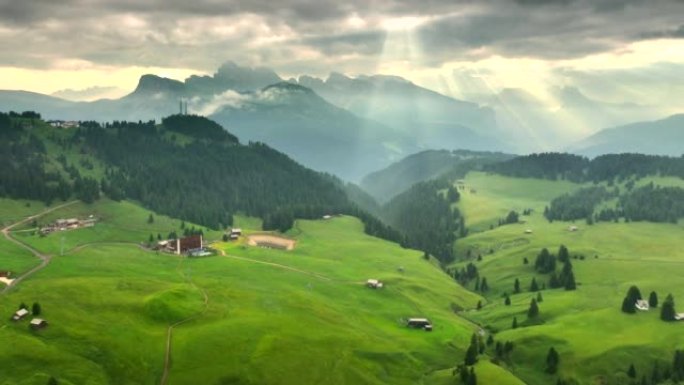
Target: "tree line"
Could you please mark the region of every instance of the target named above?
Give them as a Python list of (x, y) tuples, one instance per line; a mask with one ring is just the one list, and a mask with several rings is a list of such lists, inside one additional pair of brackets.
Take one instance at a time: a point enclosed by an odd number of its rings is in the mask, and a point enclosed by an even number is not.
[(541, 153), (517, 157), (508, 161), (487, 165), (483, 168), (487, 171), (513, 177), (558, 180), (566, 180), (579, 183), (586, 182), (616, 181), (621, 182), (634, 177), (638, 179), (648, 176), (660, 175), (684, 178), (684, 157), (674, 157), (628, 153), (603, 155), (590, 160), (586, 157), (564, 153)]

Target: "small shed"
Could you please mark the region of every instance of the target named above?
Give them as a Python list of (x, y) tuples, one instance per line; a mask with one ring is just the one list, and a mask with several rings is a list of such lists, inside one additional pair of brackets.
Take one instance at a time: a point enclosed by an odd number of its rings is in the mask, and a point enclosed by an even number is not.
[(22, 319), (28, 315), (29, 313), (30, 312), (26, 309), (22, 309), (24, 308), (17, 310), (12, 317), (13, 322), (14, 321), (18, 321)]
[(39, 318), (35, 318), (31, 320), (29, 327), (34, 330), (42, 329), (48, 326), (48, 322), (43, 319)]
[(371, 288), (376, 289), (382, 288), (384, 286), (382, 282), (376, 279), (368, 279), (366, 283), (367, 287)]
[(527, 229), (523, 232), (526, 234), (532, 234), (533, 232), (533, 230), (531, 229)]
[(568, 231), (573, 232), (574, 232), (578, 231), (578, 227), (574, 225), (568, 227)]
[(635, 304), (636, 309), (643, 311), (648, 311), (650, 307), (648, 301), (641, 299), (639, 300), (637, 300)]
[(684, 320), (684, 313), (676, 313), (674, 319), (675, 317), (675, 320), (679, 321)]
[(409, 318), (407, 321), (407, 326), (413, 328), (419, 329), (423, 329), (426, 331), (432, 331), (433, 326), (430, 320), (426, 318)]
[(242, 235), (242, 229), (240, 228), (232, 228), (231, 231), (231, 235), (235, 234), (236, 235), (238, 236)]

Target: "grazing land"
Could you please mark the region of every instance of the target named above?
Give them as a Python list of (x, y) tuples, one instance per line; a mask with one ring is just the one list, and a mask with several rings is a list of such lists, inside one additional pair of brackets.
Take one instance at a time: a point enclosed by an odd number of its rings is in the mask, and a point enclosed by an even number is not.
[[(154, 214), (154, 223), (147, 223), (149, 212), (132, 203), (103, 200), (91, 205), (76, 204), (38, 218), (38, 222), (93, 214), (102, 219), (94, 227), (54, 233), (41, 238), (28, 224), (11, 235), (53, 257), (47, 266), (0, 297), (0, 341), (0, 363), (6, 383), (44, 384), (51, 375), (68, 384), (157, 384), (163, 377), (168, 326), (187, 320), (173, 329), (167, 383), (250, 384), (325, 383), (391, 384), (444, 383), (443, 374), (461, 360), (475, 325), (456, 314), (454, 310), (472, 308), (482, 297), (463, 289), (418, 251), (402, 249), (398, 245), (363, 234), (363, 224), (353, 217), (339, 217), (331, 220), (301, 221), (285, 236), (297, 240), (297, 247), (290, 251), (251, 247), (243, 239), (233, 242), (215, 242), (212, 246), (224, 254), (213, 257), (189, 258), (151, 251), (141, 247), (149, 235), (180, 230), (180, 221)], [(21, 303), (39, 302), (49, 326), (41, 331), (30, 331), (27, 321), (11, 322), (9, 317)], [(406, 328), (403, 319), (418, 316), (429, 317), (435, 326), (432, 333)], [(2, 247), (12, 251), (0, 261), (16, 258), (32, 262), (31, 255), (5, 242)], [(259, 221), (236, 216), (236, 223), (248, 234), (259, 230)], [(495, 366), (482, 364), (482, 376), (501, 374), (515, 384), (514, 376)], [(382, 279), (386, 286), (379, 290), (368, 289), (364, 284), (368, 278)], [(220, 239), (222, 234), (207, 232), (207, 239)]]
[[(486, 277), (490, 289), (484, 294), (487, 300), (481, 310), (468, 310), (464, 315), (488, 329), (496, 332), (496, 340), (514, 341), (515, 348), (507, 367), (525, 382), (531, 384), (556, 383), (557, 378), (574, 379), (583, 384), (618, 384), (625, 377), (630, 364), (634, 364), (639, 378), (643, 375), (650, 377), (654, 362), (658, 361), (661, 368), (670, 367), (673, 351), (681, 347), (684, 323), (669, 323), (661, 321), (659, 308), (633, 314), (621, 313), (620, 306), (630, 285), (637, 285), (646, 299), (651, 291), (657, 291), (661, 303), (670, 292), (680, 302), (684, 300), (684, 286), (680, 283), (684, 272), (684, 225), (641, 222), (624, 223), (602, 222), (590, 225), (582, 221), (549, 223), (543, 216), (544, 201), (563, 193), (576, 190), (580, 185), (564, 182), (518, 179), (472, 172), (466, 179), (466, 186), (476, 188), (476, 193), (464, 192), (461, 204), (467, 222), (474, 225), (495, 224), (495, 229), (472, 234), (456, 243), (456, 251), (461, 261), (453, 266), (459, 268), (471, 262), (477, 267), (480, 277)], [(534, 272), (534, 262), (541, 249), (546, 247), (555, 255), (560, 245), (568, 246), (578, 290), (542, 289), (543, 302), (539, 303), (540, 316), (532, 322), (526, 319), (530, 301), (538, 295), (529, 291), (532, 279), (548, 286), (549, 275)], [(510, 210), (522, 210), (528, 208), (534, 209), (531, 215), (520, 217), (526, 223), (496, 226), (496, 220)], [(544, 373), (546, 354), (551, 346), (560, 352), (561, 362), (558, 376)], [(681, 186), (683, 181), (667, 178), (651, 178), (638, 183), (654, 182)], [(513, 294), (515, 279), (520, 281), (521, 293)], [(511, 306), (504, 305), (504, 292), (510, 294)], [(520, 326), (512, 330), (512, 321), (516, 316)], [(577, 226), (577, 231), (570, 231), (570, 226)], [(467, 286), (474, 290), (474, 281)]]

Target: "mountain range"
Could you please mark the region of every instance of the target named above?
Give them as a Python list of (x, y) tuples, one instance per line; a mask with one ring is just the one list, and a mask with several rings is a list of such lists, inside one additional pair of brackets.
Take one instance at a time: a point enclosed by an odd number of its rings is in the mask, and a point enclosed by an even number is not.
[[(494, 95), (472, 95), (476, 103), (458, 100), (419, 86), (401, 77), (380, 75), (351, 77), (333, 72), (325, 79), (308, 76), (285, 80), (271, 69), (243, 67), (228, 61), (211, 76), (191, 76), (183, 82), (150, 74), (141, 77), (135, 90), (122, 98), (91, 101), (70, 101), (57, 97), (22, 91), (0, 91), (0, 110), (35, 110), (48, 119), (109, 121), (119, 120), (138, 121), (157, 120), (178, 112), (181, 99), (187, 104), (189, 112), (211, 117), (244, 141), (262, 141), (287, 154), (308, 167), (331, 173), (350, 181), (357, 181), (370, 172), (381, 169), (411, 154), (428, 149), (459, 149), (497, 151), (516, 153), (562, 148), (577, 140), (573, 124), (589, 136), (598, 130), (585, 127), (586, 123), (573, 121), (559, 125), (559, 115), (580, 116), (593, 122), (593, 126), (628, 118), (647, 115), (641, 106), (599, 103), (583, 95), (579, 90), (568, 88), (553, 90), (563, 108), (553, 113), (533, 96), (521, 90), (508, 89)], [(634, 136), (632, 150), (662, 154), (660, 141), (643, 146), (635, 129), (625, 131)], [(678, 129), (674, 128), (662, 134), (663, 148), (669, 148)], [(78, 98), (78, 93), (62, 92), (55, 95)], [(606, 144), (595, 149), (620, 149)], [(612, 140), (610, 136), (598, 136), (603, 140)], [(581, 143), (571, 148), (583, 149)], [(630, 115), (625, 111), (637, 111)]]

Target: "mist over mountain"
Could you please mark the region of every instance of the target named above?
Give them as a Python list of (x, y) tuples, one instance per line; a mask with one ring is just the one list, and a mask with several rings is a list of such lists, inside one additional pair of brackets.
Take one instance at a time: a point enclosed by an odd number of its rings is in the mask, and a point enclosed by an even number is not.
[(117, 87), (108, 87), (95, 86), (82, 89), (65, 89), (57, 91), (51, 94), (52, 96), (72, 101), (93, 101), (101, 99), (113, 99), (121, 97), (126, 94), (126, 91)]
[(333, 73), (325, 80), (308, 76), (299, 77), (298, 83), (312, 89), (332, 103), (363, 117), (376, 120), (390, 126), (395, 127), (415, 139), (417, 146), (424, 148), (464, 148), (476, 150), (498, 150), (508, 147), (496, 139), (496, 120), (494, 112), (490, 109), (476, 104), (457, 100), (419, 86), (401, 77), (383, 75), (350, 77), (337, 73)]
[(677, 114), (661, 120), (636, 123), (605, 129), (585, 139), (570, 146), (569, 150), (579, 154), (590, 156), (596, 156), (604, 154), (629, 152), (658, 155), (680, 156), (684, 155), (684, 114)]
[(497, 123), (497, 135), (512, 147), (514, 151), (523, 153), (539, 151), (558, 150), (566, 147), (566, 143), (573, 143), (606, 127), (618, 126), (634, 122), (652, 120), (670, 115), (671, 109), (661, 106), (644, 105), (637, 103), (613, 103), (589, 97), (576, 87), (552, 87), (547, 90), (547, 99), (543, 99), (525, 90), (516, 88), (506, 88), (496, 93), (480, 94), (468, 94), (468, 98), (491, 108), (495, 111)]

